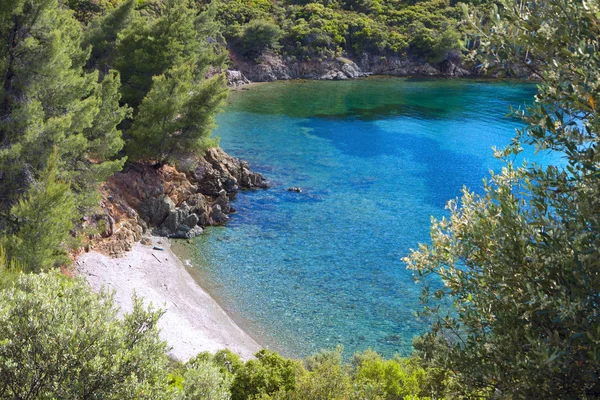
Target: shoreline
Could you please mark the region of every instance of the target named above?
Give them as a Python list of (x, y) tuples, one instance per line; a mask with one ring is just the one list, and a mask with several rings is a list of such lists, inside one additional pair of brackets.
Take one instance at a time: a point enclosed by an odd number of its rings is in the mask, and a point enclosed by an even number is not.
[[(242, 330), (215, 300), (200, 286), (198, 281), (188, 271), (183, 263), (171, 250), (171, 243), (165, 238), (152, 236), (152, 245), (144, 245), (138, 242), (133, 245), (131, 251), (118, 258), (113, 258), (92, 250), (81, 255), (75, 263), (76, 274), (85, 278), (96, 293), (103, 287), (114, 292), (115, 305), (119, 308), (119, 316), (132, 310), (131, 298), (134, 292), (143, 299), (145, 306), (152, 305), (165, 311), (158, 324), (161, 339), (166, 341), (170, 348), (167, 355), (184, 362), (203, 351), (214, 352), (227, 348), (247, 360), (262, 348), (252, 337)], [(154, 250), (155, 245), (165, 250)]]

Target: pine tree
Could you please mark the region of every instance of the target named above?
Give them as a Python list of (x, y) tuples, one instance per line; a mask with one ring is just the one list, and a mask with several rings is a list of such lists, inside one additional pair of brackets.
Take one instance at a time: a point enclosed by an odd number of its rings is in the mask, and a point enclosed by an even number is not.
[(42, 174), (40, 180), (30, 185), (25, 195), (11, 208), (9, 223), (11, 228), (9, 234), (3, 238), (7, 251), (9, 259), (18, 261), (22, 265), (27, 266), (28, 270), (35, 271), (46, 270), (56, 265), (68, 263), (66, 243), (70, 241), (70, 231), (74, 225), (74, 216), (77, 216), (75, 198), (71, 192), (68, 184), (57, 179), (57, 151), (53, 152), (48, 161), (46, 169)]
[(177, 162), (181, 158), (200, 153), (208, 147), (217, 145), (219, 141), (210, 138), (214, 117), (227, 95), (226, 81), (222, 75), (205, 80), (204, 76), (210, 67), (222, 65), (226, 55), (218, 44), (219, 37), (210, 12), (200, 13), (187, 1), (166, 0), (155, 15), (149, 16), (137, 12), (130, 26), (120, 35), (116, 45), (117, 53), (115, 64), (123, 76), (122, 99), (134, 108), (134, 114), (126, 132), (130, 139), (125, 150), (131, 159)]
[(93, 21), (84, 38), (84, 46), (91, 45), (91, 55), (88, 64), (89, 68), (99, 69), (101, 74), (106, 74), (113, 63), (116, 55), (116, 45), (118, 36), (131, 22), (134, 12), (135, 0), (127, 0), (118, 7), (104, 16)]
[(89, 55), (89, 49), (82, 49), (82, 27), (57, 0), (6, 0), (0, 8), (0, 92), (0, 170), (2, 174), (0, 185), (1, 204), (6, 211), (27, 190), (30, 184), (40, 179), (52, 152), (57, 149), (57, 175), (71, 183), (80, 200), (77, 205), (81, 207), (92, 203), (93, 193), (97, 184), (122, 167), (124, 160), (114, 159), (123, 144), (120, 133), (116, 128), (128, 111), (119, 105), (119, 79), (116, 73), (107, 74), (100, 83), (97, 72), (85, 73), (83, 68)]
[(218, 139), (210, 137), (214, 122), (214, 115), (228, 94), (224, 78), (220, 75), (204, 81), (200, 84), (193, 84), (194, 65), (184, 64), (154, 78), (152, 88), (140, 105), (139, 111), (131, 128), (128, 132), (132, 139), (127, 146), (127, 151), (133, 159), (148, 159), (162, 162), (167, 161), (173, 163), (189, 154), (200, 153), (207, 148), (218, 145)]
[(136, 110), (152, 86), (153, 77), (163, 74), (172, 68), (190, 62), (195, 66), (192, 78), (200, 81), (210, 66), (222, 66), (228, 55), (218, 46), (219, 36), (209, 14), (205, 13), (199, 14), (188, 0), (165, 0), (154, 15), (137, 12), (128, 28), (123, 31), (117, 43), (117, 54), (115, 66), (121, 74), (123, 85), (122, 90), (123, 101)]

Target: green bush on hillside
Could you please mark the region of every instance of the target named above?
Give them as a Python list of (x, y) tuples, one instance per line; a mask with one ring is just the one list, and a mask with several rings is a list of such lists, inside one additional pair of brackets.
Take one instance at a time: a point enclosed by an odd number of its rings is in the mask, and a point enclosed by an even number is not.
[(296, 383), (296, 377), (301, 368), (299, 364), (292, 360), (286, 359), (274, 352), (267, 350), (262, 350), (255, 354), (256, 358), (248, 361), (241, 367), (237, 371), (231, 388), (232, 400), (248, 400), (265, 399), (275, 395), (283, 395), (294, 390)]
[(134, 398), (164, 398), (166, 391), (166, 344), (159, 340), (156, 324), (162, 312), (144, 309), (141, 299), (134, 299), (133, 311), (119, 319), (111, 295), (106, 293), (94, 294), (82, 279), (69, 279), (54, 271), (49, 273), (21, 275), (13, 286), (0, 291), (0, 399), (31, 398), (102, 398), (111, 399)]
[(267, 50), (276, 50), (280, 48), (279, 41), (282, 35), (282, 31), (277, 24), (271, 21), (262, 19), (254, 19), (243, 27), (237, 36), (230, 39), (231, 46), (241, 55), (248, 58), (256, 58)]
[[(216, 14), (231, 48), (243, 56), (254, 59), (265, 49), (278, 50), (281, 54), (303, 60), (330, 58), (341, 56), (362, 57), (364, 53), (374, 56), (402, 56), (408, 54), (436, 63), (443, 61), (447, 55), (453, 53), (460, 58), (464, 28), (459, 22), (461, 16), (460, 9), (448, 0), (430, 0), (421, 2), (380, 0), (310, 1), (294, 1), (290, 3), (282, 1), (249, 3), (238, 0), (222, 0), (215, 3)], [(253, 39), (244, 41), (244, 36)], [(247, 32), (246, 27), (252, 27)]]

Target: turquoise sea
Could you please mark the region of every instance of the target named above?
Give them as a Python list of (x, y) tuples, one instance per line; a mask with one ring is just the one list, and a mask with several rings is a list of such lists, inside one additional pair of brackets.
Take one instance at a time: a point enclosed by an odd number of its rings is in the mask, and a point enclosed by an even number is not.
[[(492, 146), (507, 146), (520, 122), (507, 116), (509, 106), (518, 107), (533, 100), (536, 85), (486, 81), (390, 78), (371, 78), (363, 80), (331, 82), (275, 82), (232, 93), (225, 111), (218, 118), (218, 134), (222, 148), (233, 155), (249, 161), (253, 170), (261, 172), (274, 184), (271, 189), (238, 193), (233, 204), (237, 211), (226, 226), (210, 228), (187, 249), (204, 286), (235, 320), (261, 343), (288, 356), (300, 357), (343, 343), (347, 355), (370, 347), (387, 356), (410, 353), (412, 338), (426, 329), (428, 322), (417, 317), (421, 289), (400, 259), (421, 242), (429, 242), (430, 216), (443, 217), (445, 202), (458, 196), (463, 185), (479, 192), (489, 169), (499, 169), (502, 163), (492, 157)], [(302, 187), (302, 193), (287, 192), (291, 186)], [(527, 159), (534, 159), (533, 149), (525, 150)], [(545, 163), (550, 155), (541, 155), (537, 159)]]

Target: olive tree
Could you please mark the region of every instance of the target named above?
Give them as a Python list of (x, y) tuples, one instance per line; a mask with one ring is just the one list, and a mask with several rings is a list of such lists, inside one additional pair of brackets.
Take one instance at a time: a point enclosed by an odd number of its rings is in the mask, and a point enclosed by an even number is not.
[[(425, 287), (424, 298), (434, 322), (431, 331), (417, 341), (417, 349), (423, 360), (431, 366), (444, 368), (454, 381), (455, 396), (477, 393), (482, 396), (535, 399), (558, 398), (597, 398), (600, 394), (600, 203), (600, 159), (598, 152), (600, 125), (595, 108), (600, 99), (599, 6), (596, 1), (572, 0), (505, 1), (488, 16), (470, 16), (486, 57), (482, 65), (517, 69), (539, 79), (537, 96), (531, 106), (515, 113), (525, 122), (525, 128), (518, 131), (512, 145), (496, 154), (507, 161), (503, 170), (485, 181), (483, 193), (479, 195), (464, 189), (461, 200), (448, 202), (449, 217), (433, 221), (430, 244), (422, 244), (405, 261), (419, 278), (440, 275), (443, 287)], [(563, 156), (564, 164), (542, 166), (534, 164), (517, 165), (511, 162), (524, 144), (536, 146), (537, 150), (557, 152)], [(449, 299), (454, 304), (450, 311), (444, 311), (437, 299)]]
[(134, 298), (132, 312), (118, 319), (111, 294), (104, 292), (96, 295), (82, 279), (69, 279), (54, 271), (49, 273), (21, 275), (14, 285), (0, 292), (0, 399), (65, 398), (75, 399), (94, 398), (114, 399), (137, 398), (167, 398), (166, 373), (166, 344), (159, 339), (156, 324), (162, 312), (144, 309), (140, 298)]

